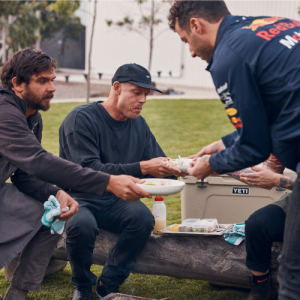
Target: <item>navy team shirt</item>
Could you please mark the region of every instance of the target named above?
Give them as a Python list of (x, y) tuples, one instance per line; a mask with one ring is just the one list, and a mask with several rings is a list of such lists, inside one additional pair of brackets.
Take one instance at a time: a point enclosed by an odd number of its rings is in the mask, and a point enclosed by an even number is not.
[(267, 159), (272, 152), (284, 166), (300, 173), (300, 22), (290, 19), (274, 17), (247, 17), (227, 15), (220, 24), (213, 54), (207, 69), (211, 74), (217, 91), (222, 101), (225, 105), (225, 110), (236, 131), (222, 138), (226, 149), (212, 155), (209, 162), (213, 170), (220, 174), (237, 170), (255, 165)]

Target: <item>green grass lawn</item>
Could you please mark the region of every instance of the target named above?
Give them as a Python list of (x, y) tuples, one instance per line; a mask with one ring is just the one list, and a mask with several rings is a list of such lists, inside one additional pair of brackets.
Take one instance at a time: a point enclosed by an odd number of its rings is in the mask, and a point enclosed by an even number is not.
[[(144, 107), (142, 114), (162, 148), (169, 157), (176, 158), (179, 153), (182, 157), (197, 153), (204, 146), (233, 131), (233, 128), (224, 112), (224, 108), (219, 100), (149, 100)], [(242, 300), (246, 298), (248, 291), (236, 289), (211, 286), (206, 281), (179, 279), (162, 276), (131, 274), (121, 288), (122, 293), (159, 299), (167, 298), (171, 300), (190, 300), (194, 299), (209, 300)], [(71, 276), (70, 264), (66, 268), (58, 273), (45, 278), (39, 291), (30, 293), (29, 297), (33, 300), (48, 300), (71, 299), (73, 287), (69, 283)], [(65, 104), (52, 104), (50, 111), (43, 113), (44, 130), (42, 143), (45, 149), (58, 156), (58, 129), (65, 116), (79, 103), (67, 103)], [(166, 197), (165, 201), (167, 208), (167, 224), (180, 223), (181, 217), (180, 194)], [(4, 295), (9, 286), (4, 277), (4, 270), (0, 270), (0, 295)], [(102, 270), (101, 266), (93, 265), (92, 270), (98, 277)], [(151, 210), (153, 200), (148, 199), (143, 201)]]

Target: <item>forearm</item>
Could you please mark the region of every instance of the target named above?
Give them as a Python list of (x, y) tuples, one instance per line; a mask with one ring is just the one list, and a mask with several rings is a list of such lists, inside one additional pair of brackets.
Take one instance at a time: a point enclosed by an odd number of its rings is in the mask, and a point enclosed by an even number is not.
[(40, 150), (30, 147), (23, 152), (28, 155), (25, 157), (19, 154), (18, 156), (12, 151), (2, 152), (3, 156), (17, 167), (33, 177), (45, 182), (65, 188), (73, 189), (81, 192), (85, 192), (97, 195), (101, 197), (104, 193), (109, 180), (109, 174), (94, 171), (88, 168), (83, 168), (80, 166), (60, 158), (54, 156), (50, 153), (48, 153), (42, 149)]
[[(125, 163), (121, 160), (120, 163), (114, 163), (113, 161), (105, 159), (105, 152), (99, 145), (97, 141), (96, 137), (91, 136), (85, 132), (74, 131), (73, 133), (66, 138), (65, 145), (60, 145), (60, 156), (81, 166), (85, 168), (89, 168), (98, 171), (113, 175), (128, 175), (136, 177), (140, 177), (142, 175), (141, 172), (139, 162)], [(122, 149), (118, 153), (121, 158), (122, 156)]]
[(234, 144), (238, 138), (238, 132), (236, 131), (233, 132), (227, 135), (222, 137), (222, 139), (221, 139), (224, 146), (224, 147), (228, 148), (234, 145)]
[(150, 171), (149, 162), (147, 161), (141, 161), (140, 163), (140, 167), (142, 175), (148, 175)]
[(226, 174), (244, 183), (248, 183), (247, 182), (241, 179), (240, 176), (243, 174), (250, 173), (254, 173), (254, 171), (250, 168), (245, 168), (247, 169), (238, 170), (240, 171), (230, 172)]
[(108, 174), (115, 175), (127, 175), (137, 177), (141, 177), (142, 173), (140, 168), (140, 164), (138, 162), (134, 163), (126, 164), (116, 164), (108, 163), (104, 164), (100, 161), (99, 160), (95, 160), (93, 161), (85, 162), (80, 160), (79, 164), (83, 167), (87, 167), (92, 169), (96, 171), (100, 171)]
[(287, 176), (279, 175), (278, 173), (277, 178), (276, 186), (285, 188), (291, 190), (293, 189), (294, 184), (296, 180), (296, 178), (292, 178)]
[(48, 199), (50, 195), (54, 195), (55, 196), (60, 189), (55, 186), (34, 178), (26, 173), (19, 169), (11, 176), (11, 180), (14, 185), (22, 192), (39, 201), (43, 203), (48, 200)]

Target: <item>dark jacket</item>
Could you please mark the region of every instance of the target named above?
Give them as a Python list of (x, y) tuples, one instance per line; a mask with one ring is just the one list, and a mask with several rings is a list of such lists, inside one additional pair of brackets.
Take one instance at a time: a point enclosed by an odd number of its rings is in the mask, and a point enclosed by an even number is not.
[(68, 188), (97, 195), (102, 196), (109, 181), (110, 175), (87, 168), (83, 168), (78, 165), (57, 157), (43, 149), (40, 143), (42, 135), (42, 121), (41, 116), (38, 112), (26, 119), (25, 116), (28, 102), (16, 96), (14, 92), (8, 89), (2, 88), (0, 91), (0, 186), (14, 173), (10, 180), (17, 186), (19, 190), (38, 200), (43, 202), (47, 200), (48, 196), (56, 193), (58, 189), (48, 183), (55, 184), (61, 187)]
[(255, 165), (267, 159), (272, 152), (284, 166), (294, 170), (300, 171), (300, 166), (296, 167), (300, 160), (300, 28), (300, 22), (284, 18), (268, 17), (245, 17), (228, 15), (222, 21), (218, 31), (215, 48), (210, 62), (207, 69), (211, 74), (216, 88), (225, 107), (226, 112), (236, 131), (222, 139), (227, 149), (211, 156), (209, 165), (218, 173), (224, 173), (237, 170)]

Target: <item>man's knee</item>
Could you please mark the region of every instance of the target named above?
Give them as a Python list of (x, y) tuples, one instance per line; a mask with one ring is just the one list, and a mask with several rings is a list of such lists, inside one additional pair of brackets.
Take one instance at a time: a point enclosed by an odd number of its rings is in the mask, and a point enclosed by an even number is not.
[(268, 236), (268, 232), (274, 228), (274, 222), (280, 221), (275, 219), (277, 218), (273, 218), (271, 217), (275, 215), (273, 214), (278, 214), (278, 210), (282, 210), (281, 209), (275, 205), (271, 204), (259, 209), (252, 214), (245, 223), (245, 230), (246, 238), (256, 237), (261, 234), (264, 234), (267, 238)]
[(250, 215), (250, 217), (246, 220), (245, 225), (245, 232), (246, 238), (250, 238), (255, 236), (261, 229), (261, 218), (257, 216), (257, 211), (254, 212), (254, 213)]
[(72, 238), (79, 239), (82, 241), (96, 238), (97, 234), (98, 236), (99, 231), (96, 220), (91, 212), (84, 211), (80, 211), (80, 208), (79, 210), (67, 223), (66, 230), (67, 236), (67, 240), (74, 239)]
[(143, 206), (140, 206), (132, 211), (129, 217), (130, 222), (130, 226), (136, 227), (135, 228), (135, 229), (144, 233), (149, 233), (153, 230), (155, 222), (154, 218), (150, 210), (143, 204)]

